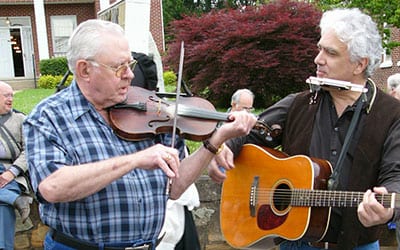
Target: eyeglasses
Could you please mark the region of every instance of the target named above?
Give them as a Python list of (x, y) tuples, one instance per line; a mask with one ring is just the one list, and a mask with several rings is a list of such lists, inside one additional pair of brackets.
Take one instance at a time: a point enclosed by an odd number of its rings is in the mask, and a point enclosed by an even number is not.
[(253, 112), (255, 110), (254, 107), (250, 107), (242, 106), (241, 104), (237, 104), (236, 103), (232, 104), (232, 108), (233, 107), (235, 106), (235, 110), (240, 110), (238, 111), (244, 110), (248, 112)]
[(6, 94), (1, 94), (6, 98), (13, 98), (13, 93), (8, 93)]
[(252, 107), (242, 107), (242, 109), (247, 111), (248, 112), (253, 112), (255, 109)]
[(127, 71), (128, 67), (131, 71), (133, 71), (137, 63), (137, 61), (136, 60), (132, 60), (128, 62), (117, 67), (113, 67), (93, 60), (87, 59), (87, 61), (91, 62), (93, 65), (97, 67), (102, 66), (115, 72), (115, 76), (118, 78), (121, 78), (122, 74), (123, 74)]

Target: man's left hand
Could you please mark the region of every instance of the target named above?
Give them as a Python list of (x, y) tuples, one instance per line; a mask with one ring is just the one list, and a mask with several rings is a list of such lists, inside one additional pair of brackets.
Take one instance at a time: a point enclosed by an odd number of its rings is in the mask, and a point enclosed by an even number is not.
[(394, 211), (393, 208), (386, 208), (379, 202), (377, 200), (375, 196), (377, 194), (388, 194), (388, 193), (385, 187), (374, 187), (373, 192), (370, 190), (368, 190), (364, 193), (363, 200), (359, 205), (357, 211), (359, 220), (365, 227), (369, 227), (381, 224), (387, 223), (393, 216)]

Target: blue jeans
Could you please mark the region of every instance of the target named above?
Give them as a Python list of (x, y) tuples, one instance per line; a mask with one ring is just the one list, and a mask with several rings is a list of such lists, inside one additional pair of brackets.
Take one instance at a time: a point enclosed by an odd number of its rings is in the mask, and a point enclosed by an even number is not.
[(0, 249), (11, 250), (15, 249), (14, 248), (14, 243), (15, 225), (16, 217), (15, 212), (13, 207), (7, 204), (1, 203), (0, 204)]
[[(313, 247), (308, 244), (308, 242), (300, 241), (286, 241), (280, 245), (280, 250), (318, 250), (322, 248), (319, 248)], [(360, 246), (355, 247), (353, 250), (380, 250), (379, 241), (376, 241), (371, 243)]]
[(63, 244), (59, 243), (55, 241), (51, 238), (50, 233), (47, 233), (45, 237), (44, 244), (44, 250), (76, 250), (73, 248), (71, 248)]
[[(18, 183), (16, 181), (12, 181), (2, 188), (0, 188), (0, 249), (10, 250), (14, 250), (14, 243), (15, 225), (16, 217), (13, 205), (18, 196), (22, 193)], [(6, 170), (4, 166), (0, 163), (0, 174)]]
[[(18, 183), (14, 180), (12, 181), (2, 188), (0, 188), (0, 203), (7, 203), (5, 204), (13, 205), (18, 196), (20, 196), (21, 192), (21, 190)], [(5, 171), (5, 167), (1, 164), (0, 165), (0, 174), (4, 172)]]

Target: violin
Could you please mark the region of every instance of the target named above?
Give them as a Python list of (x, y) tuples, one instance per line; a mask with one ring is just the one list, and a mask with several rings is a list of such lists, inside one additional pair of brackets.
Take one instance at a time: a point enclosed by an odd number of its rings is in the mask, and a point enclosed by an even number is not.
[[(160, 133), (171, 133), (173, 129), (173, 125), (175, 113), (175, 103), (160, 97), (154, 92), (137, 86), (131, 86), (128, 91), (126, 100), (122, 103), (113, 106), (108, 109), (110, 123), (116, 134), (123, 139), (133, 141), (151, 138)], [(197, 141), (202, 141), (210, 137), (217, 127), (218, 122), (229, 122), (229, 114), (216, 111), (215, 107), (208, 101), (201, 97), (180, 97), (177, 111), (176, 130), (176, 134), (186, 139)], [(281, 133), (280, 127), (271, 127), (262, 121), (258, 121), (255, 127), (273, 138)]]

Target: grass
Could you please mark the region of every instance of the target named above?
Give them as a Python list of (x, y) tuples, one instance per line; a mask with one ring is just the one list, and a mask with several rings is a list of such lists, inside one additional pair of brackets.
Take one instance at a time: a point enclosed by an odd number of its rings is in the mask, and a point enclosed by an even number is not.
[(40, 101), (54, 93), (55, 93), (55, 89), (25, 89), (27, 90), (22, 90), (17, 92), (14, 94), (13, 105), (14, 108), (28, 115), (31, 111)]

